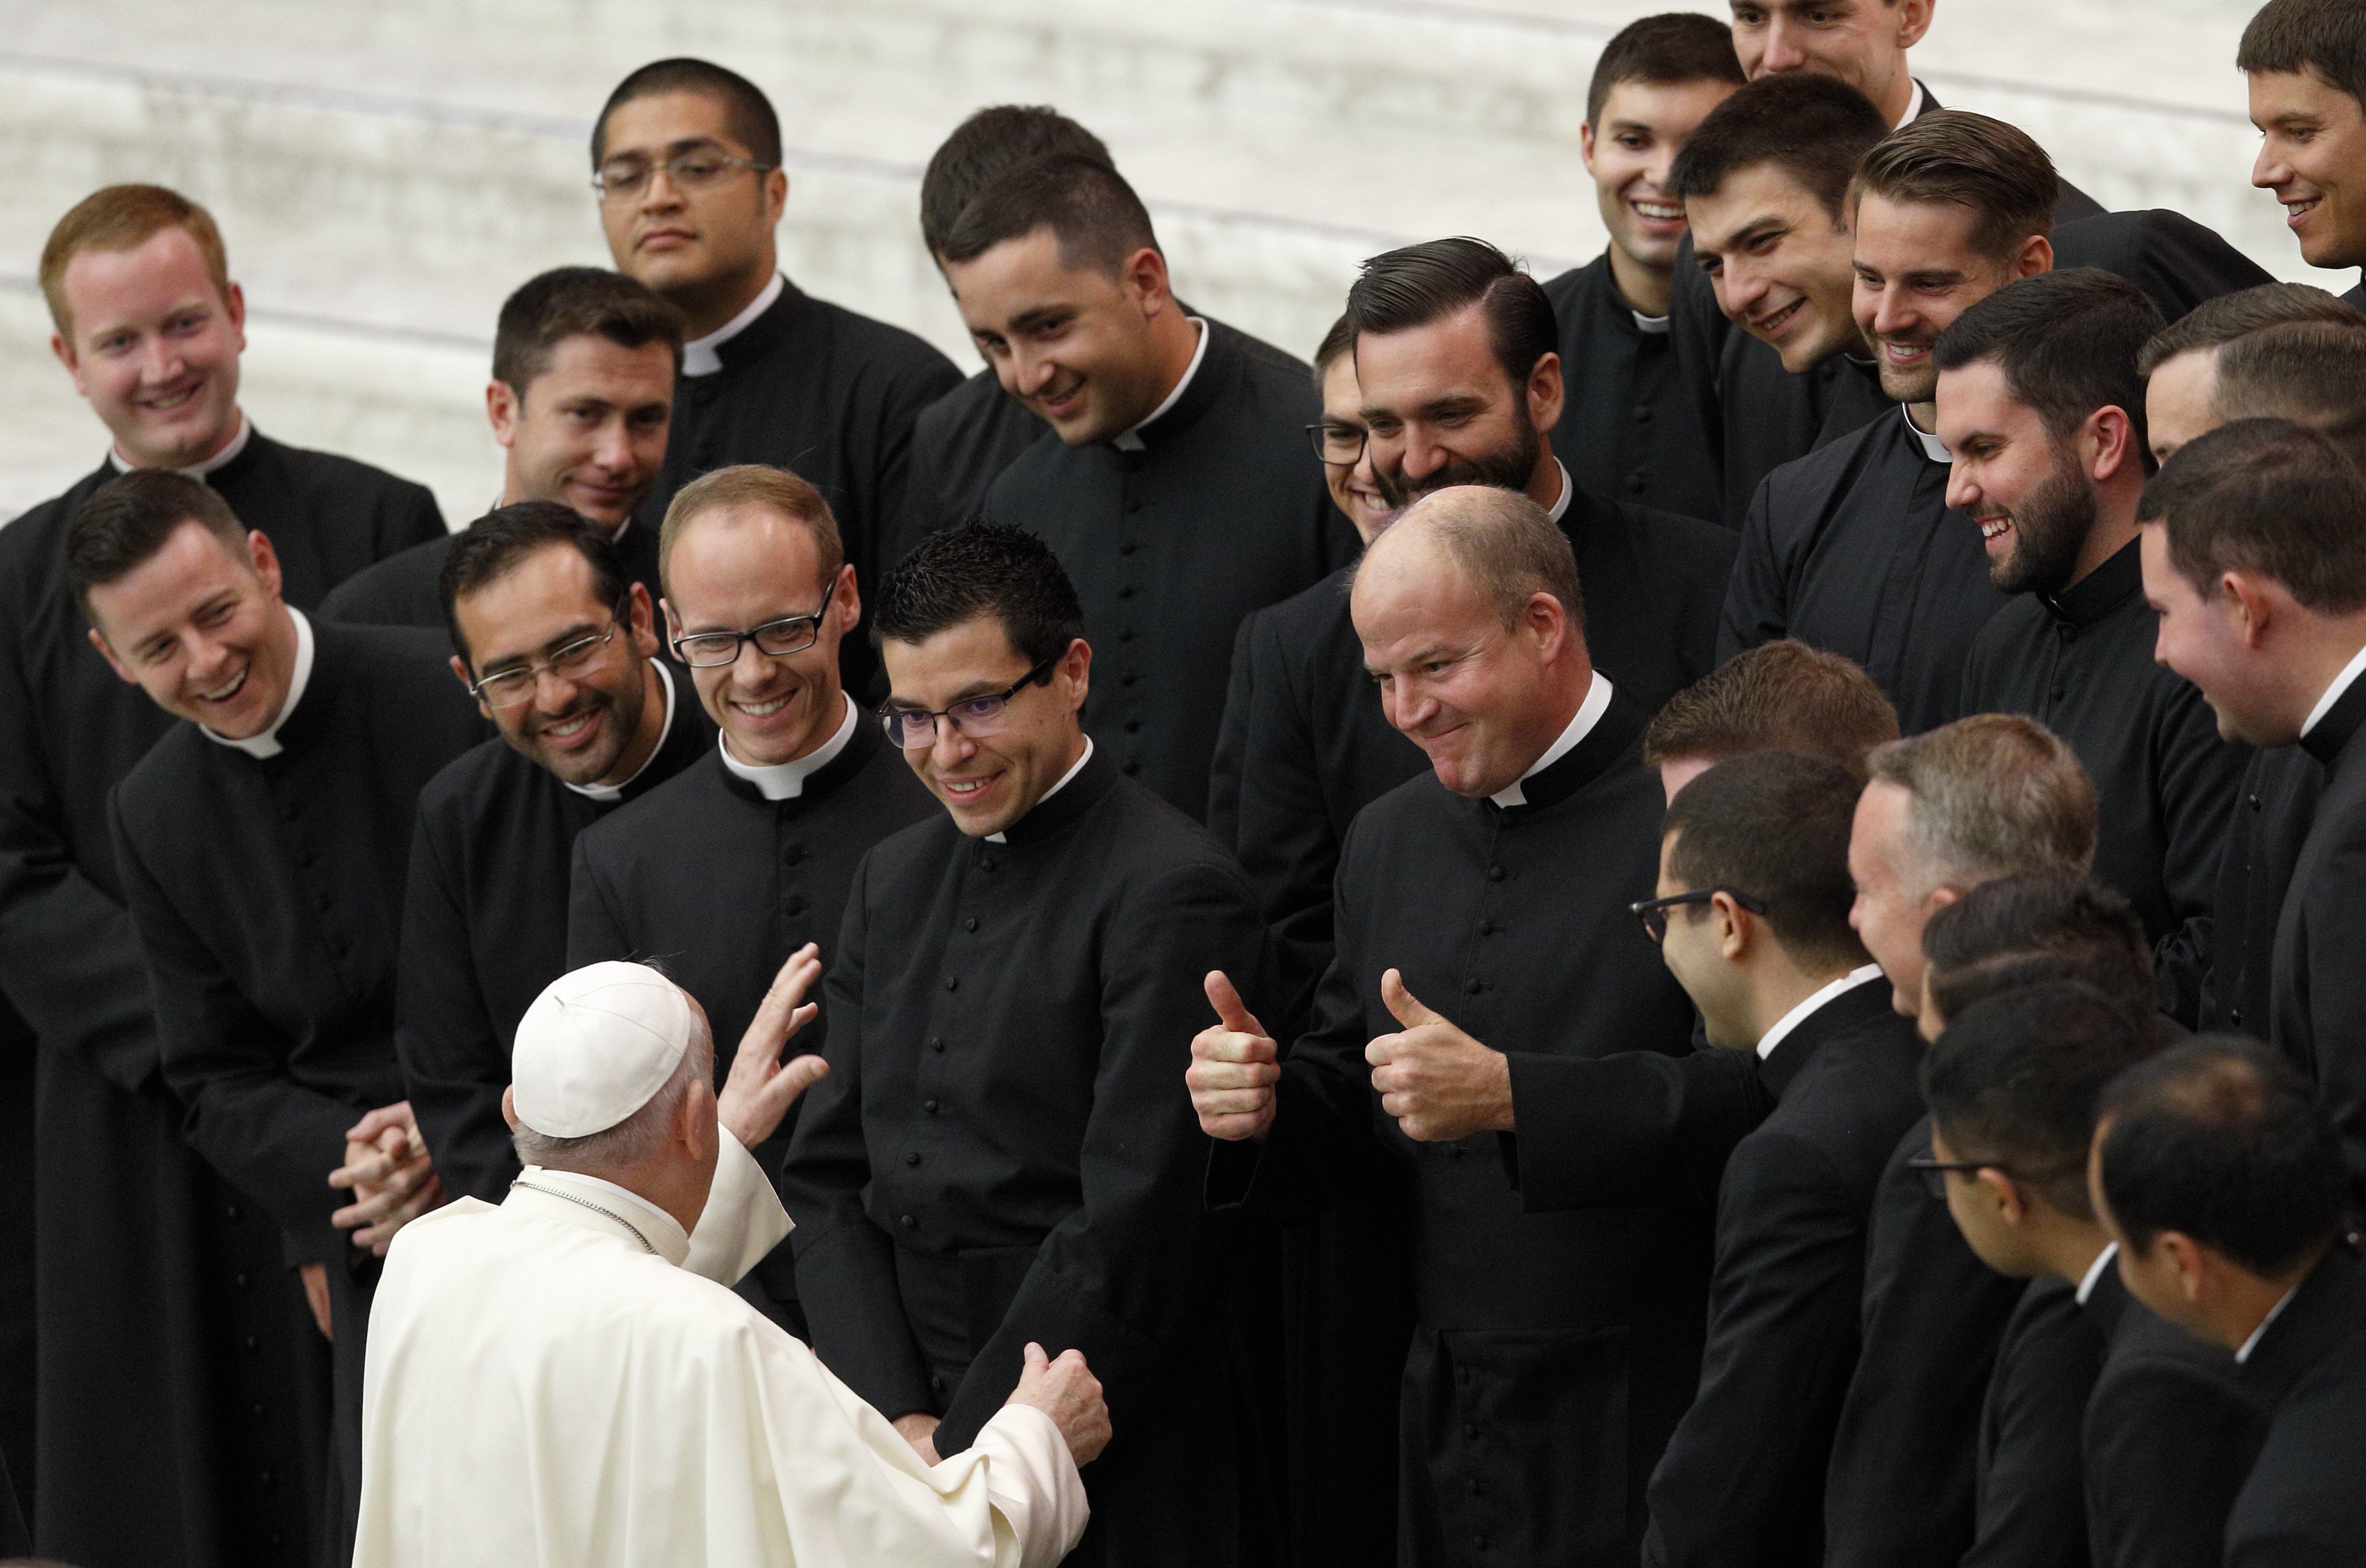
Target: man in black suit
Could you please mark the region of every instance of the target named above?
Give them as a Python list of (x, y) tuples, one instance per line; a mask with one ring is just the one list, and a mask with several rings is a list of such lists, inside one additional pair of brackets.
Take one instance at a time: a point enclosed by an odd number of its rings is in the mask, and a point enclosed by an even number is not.
[(2344, 1136), (2356, 1191), (2366, 1195), (2366, 968), (2355, 960), (2366, 935), (2353, 892), (2366, 865), (2366, 537), (2356, 523), (2366, 512), (2366, 480), (2326, 437), (2284, 421), (2251, 420), (2223, 426), (2183, 446), (2146, 490), (2141, 543), (2146, 595), (2160, 616), (2157, 656), (2200, 688), (2227, 736), (2266, 748), (2296, 744), (2325, 769), (2325, 782), (2276, 917), (2269, 980), (2268, 1039), (2314, 1083)]
[(2357, 1505), (2366, 1483), (2366, 1269), (2348, 1232), (2345, 1199), (2349, 1183), (2339, 1132), (2304, 1077), (2268, 1049), (2248, 1040), (2211, 1035), (2174, 1048), (2124, 1076), (2105, 1094), (2090, 1170), (2097, 1211), (2119, 1245), (2118, 1269), (2131, 1295), (2169, 1321), (2233, 1355), (2239, 1384), (2268, 1417), (2225, 1527), (2227, 1568), (2332, 1568), (2366, 1556), (2366, 1528)]
[[(2366, 265), (2366, 212), (2359, 211), (2360, 178), (2366, 170), (2366, 17), (2344, 0), (2269, 0), (2248, 23), (2238, 45), (2236, 66), (2247, 74), (2250, 118), (2263, 138), (2250, 178), (2283, 206), (2304, 261), (2314, 267), (2338, 268)], [(2366, 281), (2342, 297), (2366, 309)]]

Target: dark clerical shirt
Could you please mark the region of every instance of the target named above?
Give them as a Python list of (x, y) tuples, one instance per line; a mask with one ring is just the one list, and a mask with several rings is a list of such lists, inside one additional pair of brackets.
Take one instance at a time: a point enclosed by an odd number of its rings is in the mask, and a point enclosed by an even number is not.
[(1237, 1562), (1248, 1435), (1238, 1427), (1218, 1329), (1230, 1224), (1201, 1203), (1207, 1149), (1179, 1078), (1207, 1010), (1201, 979), (1212, 968), (1253, 980), (1259, 973), (1265, 930), (1237, 867), (1208, 833), (1095, 754), (997, 841), (965, 837), (941, 815), (878, 844), (860, 869), (827, 987), (829, 1075), (807, 1095), (785, 1174), (801, 1292), (822, 1359), (883, 1414), (940, 1413), (939, 1451), (962, 1450), (1016, 1384), (1025, 1343), (1081, 1349), (1130, 1425), (1085, 1474), (1096, 1513), (1084, 1562), (1215, 1563)]
[(2163, 1009), (2196, 1032), (2239, 1031), (2264, 1041), (2269, 1037), (2275, 943), (2283, 902), (2327, 782), (2325, 765), (2301, 745), (2293, 744), (2255, 751), (2237, 789), (2225, 841), (2218, 857), (2209, 919), (2191, 922), (2157, 951), (2156, 962)]
[(661, 741), (639, 773), (617, 790), (592, 794), (570, 787), (501, 738), (482, 742), (435, 774), (420, 796), (405, 896), (394, 1037), (408, 1096), (446, 1191), (500, 1202), (519, 1168), (501, 1107), (516, 1024), (546, 986), (567, 970), (569, 890), (575, 840), (584, 829), (707, 757), (715, 735), (686, 678), (659, 666), (668, 716)]
[(2207, 917), (2222, 852), (2251, 749), (2220, 740), (2215, 716), (2196, 687), (2153, 660), (2157, 620), (2144, 598), (2137, 543), (2131, 541), (2082, 580), (2056, 594), (2018, 594), (2000, 609), (1975, 640), (1966, 664), (1963, 712), (2025, 714), (2067, 741), (2095, 784), (2100, 814), (2094, 875), (2131, 900), (2156, 943), (2188, 920)]
[(1669, 321), (1664, 316), (1645, 321), (1617, 288), (1607, 251), (1590, 265), (1560, 275), (1542, 286), (1556, 312), (1566, 411), (1554, 431), (1555, 447), (1581, 489), (1595, 494), (1710, 521), (1725, 521), (1717, 459), (1701, 427), (1698, 406), (1677, 373)]
[(2082, 1416), (2101, 1366), (2105, 1347), (2102, 1329), (2080, 1310), (2074, 1282), (2049, 1276), (2030, 1282), (2006, 1327), (1980, 1415), (1975, 1541), (1961, 1562), (1975, 1568), (2085, 1568), (2090, 1561), (2081, 1453)]
[(1321, 416), (1306, 370), (1247, 350), (1236, 338), (1208, 330), (1200, 363), (1172, 406), (1129, 437), (1139, 450), (1109, 440), (1071, 448), (1048, 431), (992, 485), (986, 515), (1038, 533), (1056, 553), (1079, 594), (1096, 661), (1086, 722), (1114, 768), (1143, 782), (1194, 819), (1206, 815), (1211, 762), (1222, 716), (1234, 634), (1246, 614), (1296, 593), (1354, 558), (1357, 537), (1333, 504), (1302, 428)]
[(2248, 1345), (2238, 1373), (2243, 1388), (2267, 1414), (2261, 1445), (2230, 1513), (2225, 1534), (2227, 1568), (2339, 1568), (2366, 1560), (2366, 1517), (2358, 1505), (2366, 1489), (2366, 1268), (2348, 1241), (2340, 1241), (2307, 1274)]
[[(440, 578), (455, 536), (446, 535), (409, 548), (353, 576), (328, 595), (321, 605), (322, 617), (352, 624), (404, 625), (443, 629), (446, 624), (440, 593)], [(630, 579), (646, 586), (654, 614), (662, 596), (658, 571), (658, 526), (652, 522), (628, 521), (616, 541)], [(660, 615), (655, 627), (661, 640), (666, 632)]]

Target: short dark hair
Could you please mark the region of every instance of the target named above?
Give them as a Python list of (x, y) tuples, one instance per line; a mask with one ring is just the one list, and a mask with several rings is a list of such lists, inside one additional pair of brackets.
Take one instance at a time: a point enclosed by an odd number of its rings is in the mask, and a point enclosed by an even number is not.
[(457, 600), (501, 578), (535, 551), (555, 545), (570, 546), (581, 555), (592, 572), (594, 596), (604, 605), (620, 606), (632, 582), (616, 546), (608, 534), (561, 502), (533, 500), (495, 508), (453, 537), (438, 578), (439, 597), (453, 648), (464, 664), (475, 668), (456, 612)]
[(1977, 252), (1994, 262), (2011, 260), (2030, 237), (2051, 234), (2060, 177), (2043, 148), (2025, 132), (1999, 119), (1961, 109), (1925, 113), (1892, 132), (1864, 156), (1856, 175), (1856, 195), (1876, 195), (1897, 202), (1925, 205), (1953, 204), (1968, 209), (1976, 218), (1970, 242)]
[(494, 343), (491, 375), (523, 400), (530, 384), (544, 372), (559, 343), (578, 335), (596, 335), (628, 350), (660, 342), (669, 346), (678, 370), (682, 356), (683, 318), (680, 310), (637, 280), (612, 270), (568, 265), (541, 273), (513, 291), (500, 309)]
[(2264, 328), (2226, 344), (2217, 356), (2212, 397), (2214, 413), (2223, 421), (2261, 417), (2284, 418), (2320, 433), (2366, 472), (2366, 322), (2357, 326), (2295, 321)]
[(1847, 658), (1786, 637), (1743, 651), (1670, 699), (1651, 722), (1642, 739), (1646, 764), (1692, 759), (1719, 762), (1757, 750), (1781, 750), (1825, 756), (1864, 779), (1866, 753), (1900, 735), (1895, 709), (1870, 675)]
[(873, 611), (873, 641), (917, 643), (984, 615), (997, 617), (1015, 651), (1032, 668), (1057, 658), (1085, 635), (1083, 612), (1074, 586), (1051, 547), (1035, 535), (1011, 525), (978, 521), (933, 534), (912, 549), (884, 579)]
[(1834, 223), (1842, 220), (1848, 191), (1860, 160), (1890, 133), (1887, 120), (1861, 92), (1830, 76), (1788, 72), (1763, 76), (1738, 90), (1701, 120), (1673, 164), (1668, 187), (1678, 199), (1712, 196), (1735, 173), (1765, 162), (1778, 165), (1817, 197)]
[(2074, 871), (2055, 870), (2008, 876), (1979, 884), (1932, 913), (1921, 940), (1930, 997), (1942, 1020), (1954, 1020), (1985, 999), (2049, 978), (2076, 979), (2139, 1012), (2153, 1009), (2154, 972), (2150, 948), (2141, 919), (2124, 897)]
[(1355, 329), (1353, 316), (1344, 312), (1329, 328), (1316, 349), (1311, 364), (1313, 382), (1318, 393), (1330, 366), (1342, 355), (1352, 353), (1355, 341)]
[(1710, 767), (1676, 794), (1663, 818), (1662, 833), (1678, 835), (1668, 863), (1673, 874), (1691, 889), (1727, 888), (1763, 903), (1765, 919), (1785, 950), (1806, 964), (1864, 963), (1864, 948), (1848, 923), (1854, 891), (1848, 866), (1848, 845), (1860, 784), (1859, 776), (1827, 758), (1775, 750), (1745, 755)]
[(2084, 984), (2058, 978), (1982, 1000), (1951, 1021), (1923, 1059), (1920, 1082), (1935, 1127), (1957, 1159), (1990, 1162), (2032, 1189), (2053, 1209), (2074, 1219), (2094, 1217), (2085, 1181), (2088, 1159), (2102, 1092), (2122, 1073), (2157, 1053), (2160, 1038), (2146, 1015)]
[(2158, 307), (2134, 283), (2099, 268), (2076, 266), (2017, 280), (1969, 307), (1940, 335), (1932, 350), (1932, 364), (1941, 374), (1986, 361), (1996, 361), (2013, 400), (2034, 411), (2052, 436), (2062, 439), (2103, 407), (2119, 407), (2129, 418), (2135, 447), (2146, 466), (2150, 464), (2145, 416), (2145, 381), (2137, 367), (2138, 355), (2162, 324)]
[(2366, 13), (2352, 0), (2269, 0), (2248, 23), (2238, 43), (2236, 68), (2247, 73), (2309, 71), (2327, 84), (2366, 106)]
[(75, 512), (67, 529), (65, 550), (68, 584), (86, 620), (96, 626), (90, 608), (91, 590), (122, 580), (155, 556), (185, 524), (196, 523), (215, 536), (239, 561), (247, 561), (247, 530), (220, 493), (200, 481), (168, 470), (152, 468), (130, 471), (100, 486)]
[(2274, 325), (2309, 321), (2366, 327), (2366, 314), (2325, 289), (2304, 284), (2281, 282), (2260, 285), (2205, 299), (2179, 319), (2166, 325), (2148, 341), (2138, 359), (2139, 371), (2147, 377), (2167, 360), (2198, 349), (2218, 347), (2248, 334)]
[(1114, 161), (1102, 141), (1076, 121), (1047, 106), (999, 105), (980, 108), (964, 119), (934, 152), (919, 183), (920, 224), (924, 243), (932, 255), (943, 254), (948, 236), (963, 211), (996, 176), (1020, 164), (1043, 156), (1066, 155), (1087, 158), (1114, 169)]
[(1748, 81), (1734, 49), (1729, 26), (1700, 13), (1680, 12), (1648, 16), (1627, 25), (1612, 37), (1599, 55), (1588, 88), (1585, 123), (1598, 129), (1602, 110), (1613, 88), (1630, 81), (1660, 85), (1714, 80), (1741, 85)]
[(2302, 1263), (2342, 1233), (2349, 1179), (2338, 1129), (2303, 1076), (2285, 1059), (2256, 1042), (2237, 1036), (2203, 1036), (2172, 1048), (2124, 1074), (2102, 1096), (2100, 1117), (2110, 1123), (2101, 1147), (2101, 1186), (2117, 1229), (2132, 1247), (2143, 1251), (2166, 1230), (2183, 1234), (2256, 1274), (2276, 1276)]
[(1501, 250), (1483, 240), (1459, 236), (1402, 247), (1365, 260), (1347, 294), (1346, 311), (1355, 338), (1415, 330), (1474, 305), (1481, 306), (1494, 355), (1515, 393), (1523, 387), (1543, 355), (1558, 351), (1558, 323), (1549, 299), (1538, 284)]
[(946, 230), (939, 254), (945, 263), (967, 263), (997, 245), (1049, 228), (1056, 238), (1060, 265), (1072, 272), (1089, 268), (1115, 276), (1129, 256), (1143, 249), (1160, 249), (1147, 210), (1132, 186), (1105, 162), (1074, 154), (1057, 154), (1030, 160), (1006, 168), (985, 185)]
[(2223, 572), (2238, 570), (2260, 573), (2280, 582), (2304, 606), (2321, 615), (2349, 615), (2366, 604), (2366, 479), (2326, 436), (2286, 420), (2249, 419), (2221, 425), (2180, 447), (2145, 487), (2138, 519), (2166, 527), (2169, 561), (2199, 593), (2213, 594)]
[(626, 75), (610, 94), (594, 122), (589, 149), (594, 169), (604, 160), (608, 120), (618, 107), (638, 98), (673, 93), (696, 93), (720, 100), (726, 108), (726, 131), (748, 149), (752, 160), (775, 168), (781, 164), (783, 150), (778, 117), (767, 96), (745, 76), (706, 61), (691, 57), (674, 57), (648, 63)]

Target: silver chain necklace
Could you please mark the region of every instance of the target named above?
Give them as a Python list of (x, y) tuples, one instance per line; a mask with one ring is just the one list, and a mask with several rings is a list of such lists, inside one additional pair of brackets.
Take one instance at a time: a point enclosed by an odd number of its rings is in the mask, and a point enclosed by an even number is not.
[(658, 1254), (642, 1231), (623, 1216), (602, 1205), (577, 1195), (535, 1185), (521, 1178), (513, 1180), (512, 1186), (578, 1204), (603, 1215), (624, 1227), (645, 1250), (653, 1256)]

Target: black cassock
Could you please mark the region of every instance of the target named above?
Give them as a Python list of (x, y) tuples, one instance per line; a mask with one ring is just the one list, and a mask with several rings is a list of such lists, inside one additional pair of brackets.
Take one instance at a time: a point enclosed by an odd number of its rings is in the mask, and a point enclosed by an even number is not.
[(1509, 1057), (1516, 1114), (1546, 1145), (1583, 1111), (1552, 1070), (1561, 1060), (1640, 1049), (1688, 1053), (1692, 1010), (1626, 906), (1654, 885), (1662, 798), (1657, 777), (1639, 762), (1644, 711), (1618, 697), (1572, 750), (1522, 784), (1526, 805), (1458, 798), (1425, 775), (1368, 807), (1346, 834), (1337, 884), (1336, 956), (1320, 987), (1313, 1027), (1290, 1047), (1273, 1134), (1262, 1145), (1221, 1145), (1211, 1171), (1211, 1201), (1290, 1212), (1362, 1190), (1391, 1166), (1413, 1190), (1406, 1213), (1418, 1321), (1401, 1388), (1400, 1550), (1408, 1563), (1632, 1563), (1643, 1529), (1645, 1481), (1698, 1381), (1709, 1244), (1707, 1216), (1676, 1192), (1575, 1213), (1523, 1213), (1517, 1191), (1519, 1140), (1489, 1135), (1420, 1145), (1403, 1135), (1370, 1088), (1366, 1043), (1401, 1028), (1380, 998), (1382, 971), (1398, 967), (1412, 992)]
[(1934, 1198), (1907, 1160), (1930, 1155), (1931, 1126), (1927, 1116), (1902, 1137), (1882, 1174), (1868, 1235), (1860, 1359), (1843, 1404), (1825, 1492), (1826, 1562), (1831, 1568), (1893, 1568), (1901, 1563), (1951, 1563), (1959, 1560), (1973, 1540), (1975, 1475), (1984, 1394), (2005, 1327), (2026, 1287), (1989, 1269), (1969, 1250), (1942, 1199)]
[(2157, 943), (2188, 921), (2207, 919), (2222, 851), (2251, 749), (2219, 739), (2214, 715), (2195, 686), (2153, 660), (2157, 620), (2143, 596), (2138, 546), (2133, 540), (2083, 579), (2057, 594), (2019, 594), (2001, 609), (1975, 640), (1967, 662), (1962, 711), (2021, 714), (2041, 722), (2071, 746), (2095, 784), (2100, 815), (2094, 875), (2130, 899)]
[(2081, 1437), (2082, 1418), (2105, 1354), (2104, 1332), (2079, 1308), (2073, 1282), (2045, 1276), (2031, 1281), (2005, 1327), (1980, 1417), (1974, 1543), (1961, 1562), (1975, 1568), (2084, 1568), (2089, 1562)]
[(1724, 522), (1718, 462), (1700, 424), (1699, 406), (1679, 375), (1667, 318), (1648, 329), (1617, 288), (1607, 251), (1592, 264), (1560, 275), (1542, 285), (1555, 310), (1566, 400), (1564, 414), (1554, 431), (1556, 450), (1583, 491), (1688, 516)]
[(1222, 722), (1234, 637), (1246, 614), (1296, 593), (1355, 558), (1357, 536), (1334, 506), (1302, 427), (1320, 419), (1320, 403), (1303, 367), (1211, 327), (1200, 363), (1174, 406), (1137, 433), (1141, 450), (1125, 450), (1110, 440), (1071, 448), (1048, 431), (997, 479), (986, 496), (986, 516), (1038, 533), (1055, 552), (1078, 592), (1096, 662), (1086, 723), (1113, 767), (1140, 780), (1195, 819), (1207, 813), (1211, 760)]
[(345, 627), (320, 623), (309, 683), (278, 729), (279, 754), (263, 760), (208, 738), (186, 720), (168, 731), (116, 790), (111, 812), (123, 885), (156, 1005), (164, 1077), (183, 1103), (188, 1141), (277, 1224), (287, 1264), (325, 1263), (335, 1328), (333, 1491), (349, 1551), (360, 1479), (360, 1388), (367, 1311), (377, 1267), (329, 1217), (352, 1199), (325, 1179), (344, 1160), (344, 1131), (366, 1111), (404, 1098), (392, 1035), (403, 885), (419, 791), (440, 767), (483, 738), (485, 727), (449, 670), (444, 639), (417, 628)]
[(799, 1280), (817, 1353), (882, 1414), (939, 1413), (939, 1451), (963, 1450), (1015, 1385), (1025, 1343), (1082, 1350), (1105, 1387), (1119, 1435), (1083, 1475), (1095, 1515), (1074, 1562), (1217, 1564), (1265, 1560), (1274, 1524), (1220, 1310), (1234, 1225), (1202, 1205), (1207, 1148), (1180, 1081), (1191, 1038), (1207, 1016), (1201, 976), (1215, 968), (1256, 983), (1266, 934), (1240, 871), (1211, 836), (1098, 755), (995, 842), (966, 838), (941, 818), (882, 842), (860, 869), (827, 989), (829, 1075), (807, 1095), (785, 1172)]
[(2315, 1083), (2317, 1094), (2341, 1129), (2354, 1205), (2366, 1201), (2366, 908), (2358, 891), (2366, 885), (2366, 679), (2355, 679), (2298, 745), (2325, 768), (2325, 784), (2282, 898), (2273, 947), (2268, 1039)]
[(1876, 1187), (1897, 1138), (1920, 1112), (1920, 1043), (1911, 1022), (1890, 1010), (1887, 983), (1878, 976), (1824, 1003), (1764, 1058), (1761, 1073), (1778, 1103), (1764, 1122), (1738, 1142), (1725, 1166), (1717, 1209), (1716, 1255), (1700, 1386), (1650, 1482), (1651, 1523), (1642, 1560), (1652, 1564), (1795, 1563), (1809, 1568), (1821, 1562), (1821, 1491), (1833, 1430), (1857, 1354), (1867, 1222)]
[[(40, 1419), (38, 1462), (22, 1478), (45, 1553), (73, 1562), (154, 1566), (310, 1562), (303, 1383), (326, 1363), (270, 1222), (188, 1148), (161, 1075), (144, 971), (121, 896), (105, 806), (108, 792), (173, 723), (137, 689), (119, 681), (95, 649), (65, 581), (63, 539), (73, 513), (118, 471), (109, 462), (0, 531), (0, 986), (39, 1042), (28, 1121), (41, 1132), (32, 1149)], [(366, 564), (444, 532), (433, 497), (424, 488), (344, 457), (284, 446), (255, 431), (242, 454), (207, 478), (242, 520), (273, 538), (289, 602), (307, 606)]]
[(446, 1191), (499, 1203), (520, 1169), (501, 1108), (516, 1024), (546, 985), (568, 970), (569, 888), (576, 839), (584, 829), (707, 758), (715, 735), (686, 677), (664, 671), (670, 695), (668, 727), (657, 750), (616, 798), (601, 799), (576, 791), (499, 738), (480, 743), (439, 772), (421, 793), (404, 897), (394, 1039), (409, 1099)]
[(2237, 1366), (2225, 1348), (2202, 1342), (2149, 1312), (2128, 1294), (2113, 1262), (2099, 1273), (2083, 1310), (2105, 1337), (2104, 1362), (2084, 1412), (2082, 1440), (2089, 1547), (2095, 1568), (2220, 1568), (2228, 1514), (2257, 1452), (2260, 1412), (2240, 1385)]
[[(665, 461), (659, 482), (638, 514), (653, 534), (673, 495), (696, 476), (725, 466), (754, 462), (785, 468), (817, 486), (830, 506), (863, 594), (874, 592), (883, 568), (880, 543), (901, 511), (915, 418), (924, 407), (958, 385), (961, 375), (935, 347), (908, 332), (807, 295), (785, 278), (780, 298), (740, 333), (715, 347), (723, 367), (710, 375), (679, 377)], [(865, 630), (848, 636), (840, 654), (850, 688), (862, 699), (868, 694), (878, 667)]]
[[(570, 968), (603, 960), (655, 960), (705, 1009), (714, 1032), (718, 1086), (775, 975), (791, 952), (817, 942), (825, 965), (836, 958), (848, 893), (862, 858), (875, 843), (942, 811), (871, 716), (858, 713), (844, 750), (805, 779), (800, 795), (773, 802), (724, 767), (718, 745), (672, 780), (578, 835), (570, 880), (566, 962)], [(781, 1314), (795, 1321), (796, 1280), (792, 1250), (785, 1243), (757, 1266), (752, 1279)], [(828, 1036), (832, 1010), (828, 1008), (785, 1047), (790, 1055), (820, 1051)], [(774, 1136), (753, 1152), (775, 1179), (802, 1102)]]
[[(420, 626), (441, 629), (445, 626), (439, 585), (444, 563), (450, 551), (453, 536), (446, 535), (404, 550), (344, 581), (321, 603), (323, 617), (353, 624)], [(658, 528), (653, 522), (629, 520), (617, 542), (629, 577), (646, 586), (654, 613), (662, 595), (658, 572)], [(660, 614), (654, 627), (662, 641), (666, 631)]]
[(2340, 1241), (2322, 1258), (2264, 1332), (2237, 1374), (2244, 1389), (2267, 1414), (2259, 1451), (2227, 1518), (2226, 1568), (2334, 1568), (2366, 1559), (2366, 1518), (2357, 1504), (2366, 1483), (2366, 1268), (2347, 1241)]
[(2325, 765), (2300, 745), (2289, 745), (2255, 751), (2237, 788), (2225, 842), (2217, 857), (2209, 919), (2191, 921), (2156, 952), (2158, 987), (2164, 1010), (2197, 1032), (2239, 1032), (2268, 1040), (2275, 945), (2282, 908), (2327, 782)]

